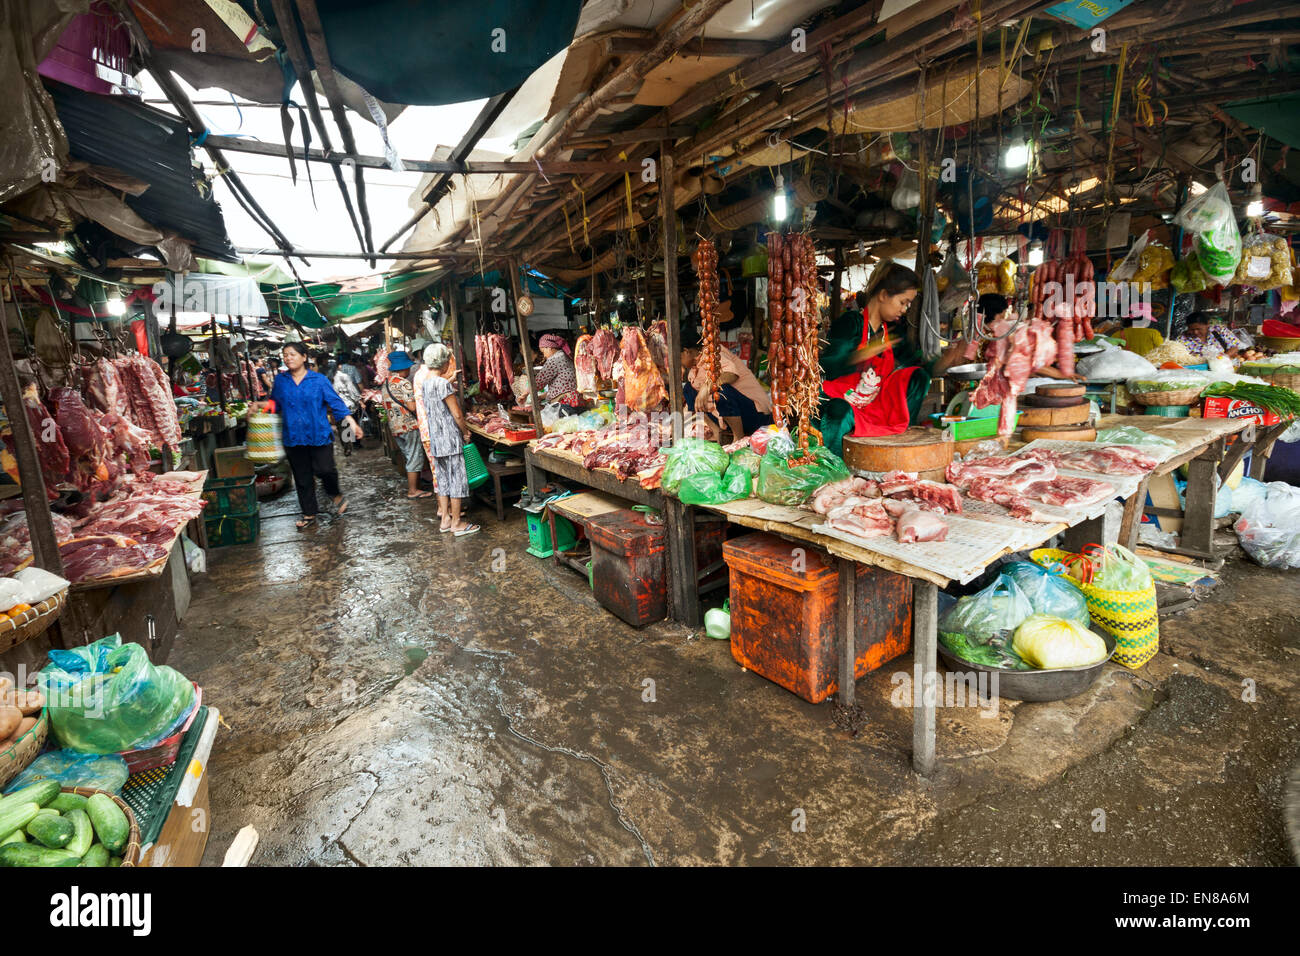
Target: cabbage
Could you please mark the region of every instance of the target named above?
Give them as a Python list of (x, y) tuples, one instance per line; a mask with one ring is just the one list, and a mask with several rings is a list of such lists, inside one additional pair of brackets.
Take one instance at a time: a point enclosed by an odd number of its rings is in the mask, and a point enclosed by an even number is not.
[(1042, 669), (1070, 668), (1096, 664), (1108, 656), (1106, 645), (1101, 637), (1074, 622), (1045, 615), (1033, 615), (1026, 619), (1016, 632), (1012, 645), (1015, 652), (1030, 665)]

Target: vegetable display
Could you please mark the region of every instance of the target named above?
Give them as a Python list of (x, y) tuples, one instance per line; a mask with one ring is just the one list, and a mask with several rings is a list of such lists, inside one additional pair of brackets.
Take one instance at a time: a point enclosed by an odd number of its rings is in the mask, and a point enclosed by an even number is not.
[(1248, 401), (1257, 406), (1287, 419), (1300, 416), (1300, 395), (1291, 389), (1279, 386), (1242, 383), (1215, 382), (1203, 391), (1202, 395), (1208, 397), (1225, 397)]
[(719, 284), (717, 268), (717, 249), (710, 239), (701, 239), (692, 257), (699, 284), (698, 301), (702, 325), (702, 358), (711, 388), (711, 397), (716, 400), (720, 393), (720, 351)]
[(40, 781), (0, 799), (0, 867), (87, 867), (120, 865), (122, 859), (114, 855), (122, 852), (128, 843), (130, 824), (121, 807), (107, 794), (97, 792), (88, 797), (63, 792), (56, 781)]

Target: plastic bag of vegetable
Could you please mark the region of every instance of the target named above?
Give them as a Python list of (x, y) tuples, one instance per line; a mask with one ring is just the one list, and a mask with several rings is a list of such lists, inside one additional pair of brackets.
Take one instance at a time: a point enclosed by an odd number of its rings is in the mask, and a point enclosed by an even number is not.
[(1300, 568), (1300, 490), (1283, 482), (1272, 482), (1267, 485), (1266, 494), (1250, 503), (1234, 526), (1243, 548), (1255, 562), (1265, 567), (1288, 569)]
[(1172, 450), (1177, 447), (1177, 442), (1171, 439), (1159, 436), (1153, 433), (1131, 426), (1119, 426), (1098, 431), (1096, 439), (1097, 443), (1109, 443), (1140, 446), (1145, 446)]
[(1096, 587), (1106, 590), (1129, 592), (1141, 592), (1151, 587), (1153, 583), (1149, 567), (1143, 561), (1122, 545), (1117, 544), (1106, 548), (1084, 551), (1089, 553), (1094, 564), (1093, 578), (1090, 583)]
[(63, 787), (86, 787), (103, 790), (113, 794), (118, 794), (130, 774), (125, 760), (117, 754), (88, 754), (69, 749), (63, 749), (42, 754), (15, 778), (6, 788), (6, 792), (12, 792), (46, 779), (56, 780)]
[(745, 468), (730, 465), (724, 474), (720, 475), (713, 472), (700, 472), (687, 476), (681, 480), (678, 491), (678, 497), (683, 503), (693, 505), (714, 505), (749, 497), (752, 483), (751, 473)]
[(37, 674), (38, 685), (46, 697), (52, 732), (62, 745), (85, 753), (106, 754), (153, 744), (178, 724), (195, 705), (195, 689), (192, 683), (171, 667), (153, 665), (142, 646), (135, 643), (122, 644), (116, 633), (84, 647), (49, 651), (50, 664)]
[(768, 452), (762, 459), (755, 488), (758, 497), (769, 503), (797, 507), (805, 503), (817, 489), (825, 485), (851, 477), (851, 472), (841, 459), (822, 445), (810, 449), (814, 459), (811, 463), (791, 466), (789, 454), (769, 444)]
[(1190, 199), (1172, 221), (1194, 235), (1197, 259), (1201, 268), (1210, 280), (1221, 285), (1229, 285), (1233, 280), (1241, 257), (1242, 243), (1230, 197), (1225, 184), (1221, 181), (1203, 193)]
[(693, 474), (708, 473), (720, 476), (730, 464), (730, 455), (714, 442), (703, 439), (685, 437), (679, 440), (666, 454), (666, 460), (661, 480), (661, 488), (668, 493), (677, 495), (683, 479)]
[(1086, 628), (1091, 624), (1085, 595), (1068, 578), (1050, 571), (1032, 562), (1018, 561), (1003, 566), (1001, 574), (1012, 579), (1028, 598), (1035, 614), (1054, 616), (1075, 622)]
[(1292, 273), (1289, 247), (1285, 239), (1258, 232), (1244, 238), (1242, 246), (1242, 255), (1234, 277), (1236, 283), (1263, 291), (1292, 285)]
[(939, 621), (939, 633), (959, 634), (976, 643), (986, 644), (1000, 635), (1010, 635), (1027, 618), (1034, 613), (1032, 603), (1012, 577), (1000, 575), (992, 583), (976, 594), (961, 598)]
[(748, 469), (753, 476), (758, 473), (761, 462), (761, 456), (749, 447), (739, 449), (731, 454), (731, 462), (729, 467), (734, 466), (742, 467)]
[(1017, 630), (1013, 642), (1013, 649), (1022, 659), (1035, 668), (1046, 669), (1081, 667), (1098, 663), (1109, 655), (1102, 637), (1075, 622), (1047, 615), (1036, 614), (1026, 619)]

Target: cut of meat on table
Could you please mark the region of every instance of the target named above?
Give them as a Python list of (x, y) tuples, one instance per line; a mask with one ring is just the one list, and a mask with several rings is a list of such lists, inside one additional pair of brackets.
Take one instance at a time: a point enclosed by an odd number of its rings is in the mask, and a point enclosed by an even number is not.
[(173, 530), (202, 513), (204, 505), (202, 500), (191, 496), (144, 492), (135, 494), (124, 500), (105, 503), (91, 510), (89, 522), (83, 526), (83, 533), (114, 533), (130, 535), (161, 530)]
[(893, 532), (894, 522), (879, 499), (852, 498), (840, 506), (831, 510), (826, 519), (826, 525), (834, 529), (863, 538), (888, 536)]
[[(6, 576), (30, 563), (32, 556), (31, 536), (25, 511), (18, 511), (0, 522), (0, 576)], [(55, 542), (61, 542), (74, 534), (72, 523), (62, 515), (51, 513)]]
[(950, 527), (941, 516), (930, 511), (914, 509), (906, 512), (897, 520), (896, 537), (900, 543), (945, 541)]
[[(61, 548), (64, 565), (65, 576), (74, 583), (115, 578), (137, 573), (149, 567), (167, 555), (168, 550), (161, 545), (144, 543), (116, 544), (112, 539), (102, 537), (66, 552)], [(133, 541), (123, 537), (122, 541)]]
[(996, 503), (1010, 508), (1019, 500), (1040, 502), (1056, 506), (1073, 507), (1092, 504), (1115, 495), (1117, 490), (1108, 483), (1085, 478), (1058, 475), (1053, 480), (1032, 482), (1022, 487), (997, 478), (976, 478), (965, 490), (965, 494), (972, 499)]
[(962, 504), (960, 490), (953, 485), (918, 479), (915, 475), (902, 472), (893, 472), (886, 475), (880, 482), (880, 492), (886, 497), (903, 499), (921, 503), (947, 513), (962, 514)]
[(1019, 456), (1053, 464), (1057, 467), (1069, 470), (1089, 471), (1101, 474), (1134, 475), (1146, 475), (1160, 463), (1144, 451), (1134, 446), (1120, 445), (1100, 445), (1093, 449), (1068, 451), (1061, 451), (1045, 448), (1030, 449), (1020, 452)]
[(854, 477), (823, 486), (814, 493), (808, 504), (815, 513), (825, 515), (851, 497), (878, 498), (880, 493), (876, 482), (860, 477)]
[(1001, 486), (1011, 491), (1019, 492), (1033, 484), (1040, 482), (1051, 482), (1059, 476), (1055, 465), (1036, 461), (1030, 465), (1016, 471), (1010, 475), (995, 479)]
[(959, 487), (964, 488), (977, 478), (983, 477), (992, 478), (1004, 477), (1032, 464), (1032, 459), (1020, 457), (1007, 457), (991, 456), (964, 462), (955, 461), (947, 466), (946, 473), (949, 482)]

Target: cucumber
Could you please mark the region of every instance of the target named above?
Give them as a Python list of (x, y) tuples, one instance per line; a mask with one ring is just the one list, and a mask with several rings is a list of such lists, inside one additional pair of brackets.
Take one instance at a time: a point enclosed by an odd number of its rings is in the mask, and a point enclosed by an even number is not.
[(81, 809), (73, 809), (64, 817), (74, 825), (74, 836), (67, 844), (65, 848), (81, 857), (85, 856), (94, 841), (93, 830), (87, 813)]
[(108, 867), (120, 867), (122, 863), (122, 856), (113, 856), (109, 858)]
[(85, 867), (107, 867), (109, 864), (109, 852), (101, 843), (95, 843), (83, 856), (81, 860), (80, 866)]
[[(53, 849), (62, 849), (68, 845), (75, 835), (75, 825), (69, 820), (60, 816), (46, 815), (37, 815), (27, 826), (28, 835), (33, 837), (46, 847)], [(81, 854), (76, 854), (79, 861)]]
[(97, 837), (110, 852), (118, 853), (126, 846), (129, 836), (129, 825), (125, 814), (110, 797), (102, 793), (95, 793), (88, 800), (86, 810)]
[(22, 830), (15, 830), (7, 836), (0, 840), (0, 845), (2, 845), (13, 842), (24, 843), (26, 842), (26, 836)]
[(74, 854), (62, 849), (49, 849), (35, 844), (19, 843), (11, 843), (0, 846), (0, 867), (74, 867), (80, 863), (80, 858)]
[(36, 816), (40, 809), (37, 803), (29, 801), (21, 803), (9, 804), (0, 808), (0, 833), (7, 834), (26, 827)]
[(62, 815), (58, 810), (51, 807), (43, 807), (37, 811), (36, 817), (51, 816), (58, 817)]
[(18, 804), (29, 802), (34, 802), (43, 807), (49, 804), (60, 794), (61, 789), (57, 780), (43, 780), (25, 787), (6, 796), (0, 800), (0, 812), (11, 803)]
[(55, 799), (48, 804), (48, 807), (56, 809), (65, 814), (74, 809), (85, 809), (87, 802), (87, 798), (79, 794), (68, 792), (61, 792)]

